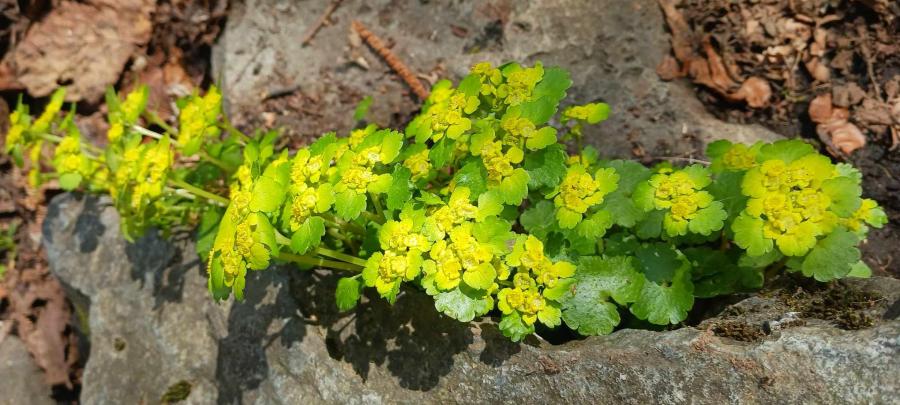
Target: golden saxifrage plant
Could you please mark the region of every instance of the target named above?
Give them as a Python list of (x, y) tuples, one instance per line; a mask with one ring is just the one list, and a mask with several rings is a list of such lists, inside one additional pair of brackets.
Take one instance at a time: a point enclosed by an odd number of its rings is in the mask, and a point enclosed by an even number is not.
[(146, 109), (147, 89), (141, 87), (121, 99), (111, 91), (107, 96), (109, 128), (107, 146), (101, 147), (83, 141), (71, 113), (63, 114), (63, 90), (58, 91), (36, 119), (21, 102), (11, 115), (6, 150), (22, 166), (27, 159), (33, 186), (54, 177), (63, 189), (108, 193), (122, 217), (122, 231), (130, 241), (153, 227), (167, 233), (178, 227), (196, 227), (198, 253), (205, 259), (210, 293), (218, 300), (243, 297), (249, 271), (264, 270), (279, 262), (296, 262), (300, 268), (324, 268), (342, 272), (335, 297), (340, 310), (354, 309), (367, 286), (392, 303), (405, 286), (432, 296), (437, 310), (464, 323), (489, 314), (499, 316), (502, 333), (517, 341), (534, 332), (539, 323), (551, 329), (564, 324), (584, 335), (607, 334), (619, 324), (622, 311), (657, 325), (683, 322), (695, 299), (761, 288), (766, 270), (787, 269), (821, 281), (870, 275), (857, 247), (871, 226), (882, 227), (887, 217), (874, 201), (861, 198), (860, 172), (847, 164), (834, 164), (801, 140), (749, 145), (718, 141), (708, 147), (711, 164), (676, 167), (666, 162), (650, 169), (632, 160), (604, 160), (589, 146), (570, 156), (560, 138), (581, 145), (583, 126), (606, 120), (610, 108), (601, 102), (563, 108), (555, 126), (550, 125), (572, 81), (564, 69), (510, 63), (497, 67), (481, 62), (455, 87), (448, 81), (438, 82), (416, 118), (402, 132), (370, 125), (353, 130), (346, 138), (329, 132), (307, 147), (294, 151), (276, 149), (277, 132), (260, 132), (250, 137), (231, 127), (221, 110), (221, 95), (216, 88), (180, 100), (177, 123), (171, 126)]

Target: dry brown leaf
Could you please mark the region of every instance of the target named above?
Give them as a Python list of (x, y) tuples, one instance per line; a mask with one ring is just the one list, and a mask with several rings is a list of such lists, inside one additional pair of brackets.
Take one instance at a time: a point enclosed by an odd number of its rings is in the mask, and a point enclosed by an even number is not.
[(22, 42), (17, 46), (13, 54), (13, 62), (18, 79), (33, 96), (45, 96), (61, 85), (68, 86), (67, 101), (85, 100), (95, 102), (100, 100), (107, 86), (116, 83), (125, 65), (137, 47), (146, 44), (150, 38), (152, 26), (150, 18), (156, 3), (151, 0), (94, 0), (86, 4), (71, 2), (63, 2), (39, 22), (32, 25)]
[(867, 126), (872, 125), (891, 125), (893, 120), (892, 117), (892, 108), (888, 103), (876, 100), (872, 98), (866, 98), (861, 105), (854, 110), (854, 119), (862, 124)]
[(757, 77), (750, 77), (743, 83), (737, 93), (735, 93), (734, 97), (740, 99), (745, 100), (750, 107), (755, 108), (762, 108), (768, 105), (772, 95), (772, 90), (767, 80)]
[(832, 100), (832, 96), (829, 92), (818, 96), (811, 101), (808, 109), (808, 113), (812, 121), (818, 124), (822, 124), (828, 122), (832, 117), (833, 107)]
[(849, 154), (858, 149), (863, 148), (866, 144), (866, 138), (857, 126), (848, 122), (844, 121), (827, 126), (826, 130), (830, 133), (831, 143), (837, 148), (845, 154)]
[(855, 83), (849, 83), (844, 85), (835, 86), (832, 90), (833, 101), (834, 105), (842, 107), (851, 107), (861, 102), (866, 96), (865, 91)]

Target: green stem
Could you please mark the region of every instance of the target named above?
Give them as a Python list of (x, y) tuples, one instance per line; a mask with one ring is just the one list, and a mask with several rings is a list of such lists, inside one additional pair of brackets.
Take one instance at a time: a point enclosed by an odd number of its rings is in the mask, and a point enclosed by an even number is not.
[(327, 223), (341, 229), (346, 229), (357, 234), (357, 235), (364, 236), (366, 232), (365, 228), (355, 223), (341, 220), (328, 213), (323, 213), (319, 215), (325, 220), (326, 224)]
[(173, 127), (169, 125), (163, 120), (153, 111), (145, 110), (143, 116), (150, 122), (162, 128), (169, 133), (176, 134), (177, 132)]
[(275, 257), (278, 259), (307, 265), (357, 272), (361, 271), (362, 267), (354, 264), (330, 260), (308, 256), (303, 256), (285, 252), (281, 252)]
[[(376, 210), (376, 214), (382, 218), (386, 221), (386, 220), (380, 200), (376, 194), (370, 192), (369, 195), (371, 199), (372, 200)], [(385, 222), (380, 222), (383, 223)]]
[(232, 172), (232, 169), (228, 167), (226, 163), (212, 156), (205, 150), (201, 150), (202, 156), (203, 158), (219, 168), (225, 173), (227, 174)]
[(239, 130), (233, 126), (227, 116), (223, 116), (222, 124), (226, 130), (230, 135), (235, 136), (242, 140), (244, 143), (251, 141), (251, 138), (244, 134)]
[(353, 256), (329, 249), (320, 246), (316, 248), (315, 252), (320, 255), (331, 258), (354, 264), (363, 267), (366, 265), (366, 260)]
[(214, 201), (226, 207), (230, 202), (230, 200), (222, 196), (209, 192), (198, 187), (192, 185), (182, 180), (174, 179), (169, 179), (169, 183), (199, 197), (205, 198), (209, 200)]

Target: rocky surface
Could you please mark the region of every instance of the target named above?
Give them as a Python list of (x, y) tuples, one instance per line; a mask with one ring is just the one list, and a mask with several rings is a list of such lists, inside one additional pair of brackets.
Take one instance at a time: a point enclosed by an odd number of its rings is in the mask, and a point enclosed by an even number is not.
[[(206, 295), (204, 275), (187, 241), (168, 243), (151, 236), (128, 245), (120, 235), (115, 210), (102, 200), (65, 194), (53, 199), (45, 224), (44, 242), (52, 271), (88, 306), (91, 349), (83, 380), (82, 403), (153, 403), (165, 398), (185, 398), (188, 403), (355, 403), (434, 402), (687, 403), (891, 403), (900, 395), (900, 280), (884, 278), (848, 284), (851, 288), (872, 291), (879, 298), (866, 311), (875, 326), (855, 331), (840, 330), (828, 322), (812, 319), (772, 328), (772, 323), (799, 316), (775, 296), (750, 298), (723, 312), (723, 317), (705, 320), (702, 328), (687, 327), (672, 331), (622, 330), (609, 335), (555, 345), (535, 339), (514, 345), (503, 338), (490, 319), (478, 324), (463, 324), (436, 314), (427, 295), (405, 290), (393, 308), (374, 298), (349, 314), (334, 310), (332, 291), (336, 280), (328, 275), (282, 267), (254, 273), (248, 284), (246, 302), (216, 304)], [(770, 325), (767, 332), (749, 341), (718, 336), (709, 325), (718, 319)]]
[(43, 383), (44, 376), (22, 342), (15, 336), (0, 337), (0, 404), (11, 404), (34, 405), (54, 404), (49, 386)]
[[(222, 84), (226, 98), (231, 100), (230, 111), (237, 121), (287, 126), (288, 133), (310, 137), (331, 130), (345, 131), (353, 126), (352, 113), (357, 102), (367, 95), (375, 97), (370, 117), (380, 125), (400, 126), (419, 106), (405, 86), (373, 52), (348, 40), (350, 20), (360, 20), (374, 33), (394, 44), (392, 50), (418, 74), (459, 79), (474, 62), (489, 61), (498, 64), (509, 60), (562, 66), (571, 72), (574, 83), (566, 103), (580, 103), (600, 100), (609, 103), (614, 111), (609, 120), (585, 133), (588, 139), (606, 156), (630, 157), (634, 148), (657, 157), (697, 152), (708, 141), (725, 137), (735, 141), (772, 140), (778, 136), (760, 126), (741, 126), (724, 123), (709, 115), (686, 84), (661, 82), (654, 70), (669, 48), (662, 14), (655, 0), (623, 1), (615, 0), (491, 1), (487, 2), (360, 0), (345, 0), (333, 15), (336, 24), (324, 27), (309, 46), (301, 46), (301, 40), (329, 2), (297, 2), (274, 0), (250, 0), (234, 6), (223, 34), (213, 52), (214, 77)], [(356, 63), (362, 57), (368, 70)]]

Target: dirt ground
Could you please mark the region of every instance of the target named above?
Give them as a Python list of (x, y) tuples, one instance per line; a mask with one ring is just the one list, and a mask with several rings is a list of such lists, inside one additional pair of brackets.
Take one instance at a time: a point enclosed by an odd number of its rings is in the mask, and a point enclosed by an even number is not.
[[(730, 123), (758, 123), (784, 136), (812, 139), (836, 159), (851, 162), (864, 172), (864, 193), (884, 206), (891, 222), (883, 229), (873, 231), (863, 247), (865, 259), (877, 273), (900, 277), (900, 157), (900, 3), (884, 0), (821, 0), (799, 1), (763, 0), (660, 0), (670, 31), (672, 48), (658, 51), (670, 54), (657, 69), (660, 78), (693, 82), (697, 97), (712, 114)], [(149, 84), (152, 104), (165, 119), (171, 116), (173, 99), (216, 81), (211, 71), (211, 47), (224, 26), (229, 7), (228, 1), (135, 0), (37, 1), (0, 0), (0, 130), (5, 134), (8, 111), (19, 96), (38, 110), (54, 87), (72, 83), (72, 74), (85, 74), (78, 66), (103, 64), (69, 93), (70, 101), (77, 101), (80, 123), (88, 134), (105, 134), (102, 94), (107, 85), (124, 91), (138, 83)], [(7, 270), (0, 284), (0, 340), (7, 334), (19, 335), (44, 371), (58, 401), (76, 401), (84, 358), (78, 354), (83, 348), (71, 325), (80, 321), (59, 284), (49, 272), (38, 243), (45, 202), (58, 191), (52, 183), (37, 191), (27, 191), (24, 179), (8, 160), (0, 160), (0, 235), (10, 228), (16, 248), (3, 250), (1, 259)], [(267, 110), (289, 110), (313, 126), (331, 123), (316, 101), (283, 86), (275, 88), (263, 100)], [(478, 48), (502, 47), (502, 35), (489, 27), (480, 32), (459, 27), (453, 33)], [(107, 34), (119, 40), (94, 46), (74, 46), (71, 41)], [(235, 118), (244, 126), (265, 125), (275, 117), (252, 114)], [(364, 96), (334, 84), (332, 97), (357, 100)], [(96, 24), (106, 16), (97, 10), (108, 10), (112, 3), (118, 24)], [(400, 125), (415, 112), (410, 110), (392, 114), (390, 123)], [(429, 80), (448, 72), (437, 71), (418, 72)], [(415, 105), (414, 97), (407, 95), (409, 107)], [(305, 126), (293, 134), (307, 133)]]

